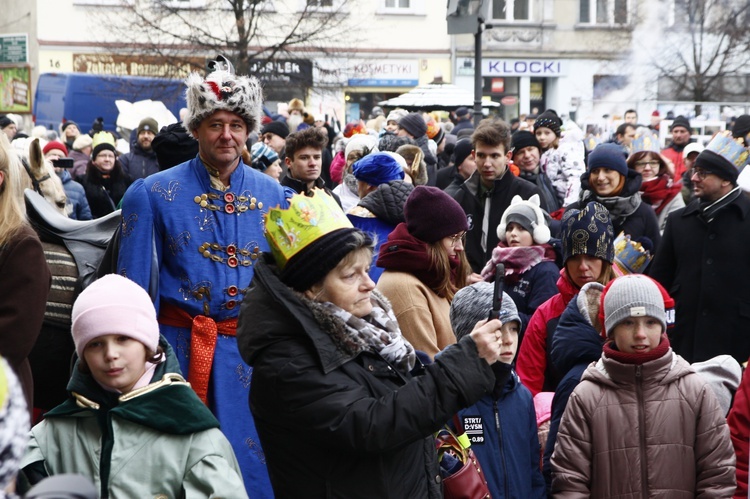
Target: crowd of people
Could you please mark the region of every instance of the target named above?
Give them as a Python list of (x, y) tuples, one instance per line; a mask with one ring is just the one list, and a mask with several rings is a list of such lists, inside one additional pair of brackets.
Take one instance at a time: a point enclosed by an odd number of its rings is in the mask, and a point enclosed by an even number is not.
[(129, 153), (98, 122), (88, 134), (68, 120), (58, 131), (34, 130), (67, 195), (66, 215), (80, 221), (118, 215), (120, 221), (97, 280), (77, 292), (68, 317), (73, 350), (68, 384), (57, 407), (35, 407), (28, 357), (45, 319), (44, 308), (57, 279), (44, 259), (47, 249), (25, 218), (20, 184), (27, 141), (10, 118), (0, 117), (0, 274), (13, 292), (0, 299), (0, 420), (13, 421), (0, 431), (0, 484), (12, 498), (66, 474), (82, 474), (100, 497), (442, 497), (445, 480), (455, 472), (455, 456), (437, 458), (435, 433), (445, 428), (467, 435), (490, 497), (747, 497), (750, 456), (750, 376), (741, 371), (750, 354), (750, 288), (750, 261), (744, 253), (750, 238), (747, 159), (750, 140), (750, 116), (742, 116), (706, 144), (692, 142), (689, 118), (674, 117), (669, 147), (662, 148), (652, 125), (641, 126), (633, 109), (608, 141), (588, 150), (581, 130), (551, 109), (511, 123), (489, 116), (475, 126), (466, 107), (444, 114), (374, 108), (369, 120), (350, 122), (339, 131), (293, 98), (284, 116), (264, 113), (259, 81), (220, 64), (215, 71), (186, 79), (186, 107), (178, 123), (162, 126), (145, 116), (127, 138)]

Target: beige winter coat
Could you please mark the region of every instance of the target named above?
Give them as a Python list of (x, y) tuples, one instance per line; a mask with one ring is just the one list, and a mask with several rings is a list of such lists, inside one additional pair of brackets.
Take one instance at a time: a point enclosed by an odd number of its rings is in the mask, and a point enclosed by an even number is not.
[(440, 351), (449, 345), (455, 343), (456, 339), (450, 323), (450, 302), (446, 299), (439, 296), (412, 274), (386, 270), (378, 280), (377, 289), (383, 293), (390, 301), (395, 315), (404, 337), (418, 350), (425, 351), (432, 359)]
[(735, 460), (726, 421), (711, 389), (693, 370), (687, 362), (670, 350), (662, 357), (639, 366), (623, 364), (603, 356), (597, 363), (589, 366), (569, 400), (562, 419), (552, 460), (553, 479), (552, 492), (555, 498), (591, 497), (596, 498), (731, 498), (735, 489)]

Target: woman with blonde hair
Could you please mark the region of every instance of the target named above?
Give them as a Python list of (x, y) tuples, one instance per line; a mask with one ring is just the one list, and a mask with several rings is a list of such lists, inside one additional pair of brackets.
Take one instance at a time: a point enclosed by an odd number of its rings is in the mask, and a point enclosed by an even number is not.
[(41, 242), (26, 220), (23, 198), (21, 175), (25, 175), (20, 161), (4, 134), (0, 134), (0, 280), (3, 284), (5, 292), (0, 295), (0, 353), (8, 362), (19, 377), (29, 410), (33, 407), (33, 382), (29, 362), (27, 358), (40, 332), (51, 282), (51, 275), (45, 259)]
[(468, 225), (466, 216), (459, 204), (441, 190), (434, 187), (417, 186), (407, 198), (404, 208), (405, 223), (398, 224), (380, 248), (377, 265), (385, 269), (376, 286), (390, 301), (404, 336), (417, 350), (423, 351), (432, 357), (456, 340), (449, 318), (450, 304), (456, 292), (467, 284), (471, 270), (464, 252), (464, 240)]

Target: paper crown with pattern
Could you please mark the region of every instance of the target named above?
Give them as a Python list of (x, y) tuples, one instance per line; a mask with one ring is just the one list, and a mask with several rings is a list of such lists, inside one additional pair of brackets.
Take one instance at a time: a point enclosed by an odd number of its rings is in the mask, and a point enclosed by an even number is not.
[(632, 241), (630, 235), (627, 235), (623, 232), (621, 232), (614, 241), (614, 248), (615, 254), (614, 263), (623, 274), (642, 274), (654, 256), (637, 241)]
[(659, 153), (661, 149), (658, 137), (653, 131), (645, 127), (638, 127), (636, 131), (636, 135), (631, 145), (631, 153), (642, 152), (642, 151)]
[(714, 152), (719, 155), (733, 165), (738, 169), (744, 165), (748, 157), (748, 150), (731, 136), (731, 132), (727, 131), (724, 133), (719, 133), (710, 141), (705, 150)]
[(279, 207), (269, 209), (265, 219), (265, 234), (278, 267), (283, 270), (289, 260), (307, 246), (324, 235), (339, 229), (353, 228), (352, 224), (333, 198), (321, 189), (312, 188), (312, 197), (297, 193), (289, 199), (289, 206), (286, 210)]

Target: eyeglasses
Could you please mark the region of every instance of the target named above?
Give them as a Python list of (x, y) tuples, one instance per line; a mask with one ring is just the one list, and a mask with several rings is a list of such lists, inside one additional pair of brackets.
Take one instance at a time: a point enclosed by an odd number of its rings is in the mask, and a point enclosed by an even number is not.
[(466, 240), (466, 233), (464, 230), (463, 232), (456, 234), (452, 236), (449, 236), (451, 240), (451, 246), (454, 247), (458, 244), (459, 240), (463, 246)]
[(654, 169), (659, 165), (659, 161), (639, 161), (635, 163), (636, 170), (637, 169), (644, 169), (648, 166), (649, 168)]
[(697, 176), (700, 180), (704, 180), (708, 177), (707, 176), (711, 174), (711, 172), (705, 171), (701, 169), (698, 169), (694, 167), (694, 168), (690, 169), (689, 172), (689, 177), (692, 178), (693, 176)]

